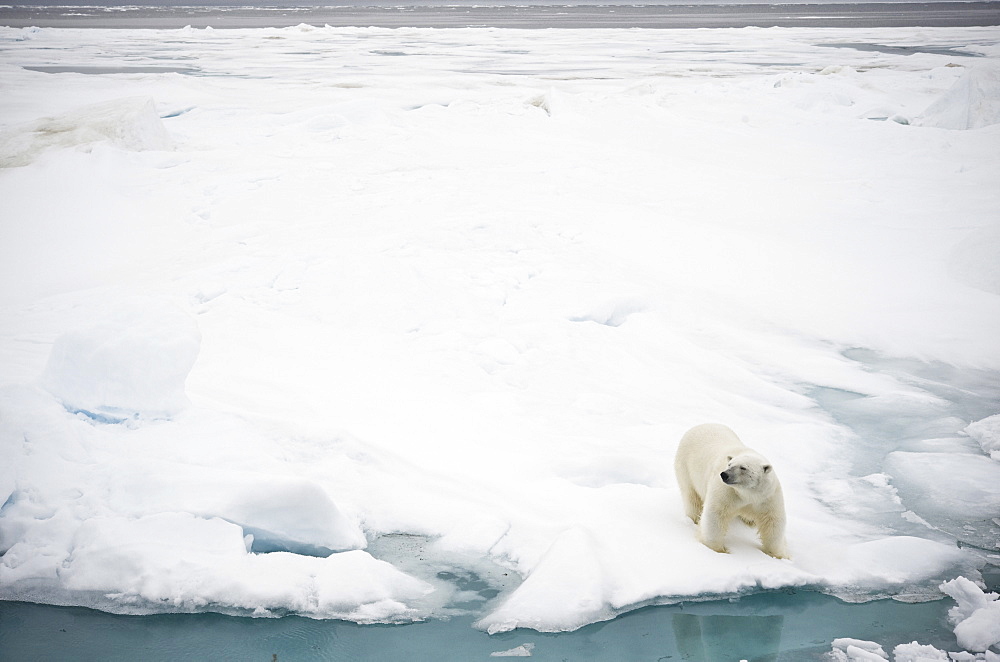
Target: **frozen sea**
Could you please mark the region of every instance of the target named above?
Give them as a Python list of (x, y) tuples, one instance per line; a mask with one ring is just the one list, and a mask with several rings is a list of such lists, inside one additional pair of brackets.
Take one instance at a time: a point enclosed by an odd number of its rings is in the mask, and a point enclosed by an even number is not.
[(833, 2), (783, 3), (755, 2), (703, 3), (665, 0), (588, 2), (552, 0), (457, 2), (453, 0), (403, 0), (399, 2), (329, 1), (268, 2), (263, 6), (251, 6), (240, 0), (201, 2), (181, 0), (177, 2), (95, 3), (86, 0), (56, 4), (24, 2), (0, 7), (0, 25), (57, 27), (164, 28), (198, 27), (229, 28), (287, 27), (302, 24), (326, 26), (461, 28), (466, 27), (534, 28), (653, 28), (828, 27), (855, 28), (925, 26), (1000, 26), (1000, 2)]
[[(185, 654), (207, 628), (211, 645), (265, 656), (388, 659), (394, 647), (422, 643), (410, 659), (528, 654), (557, 660), (597, 646), (653, 657), (801, 659), (997, 660), (1000, 623), (1000, 377), (1000, 34), (996, 25), (880, 27), (583, 28), (290, 26), (240, 27), (17, 26), (0, 29), (0, 600), (0, 655), (57, 657), (69, 649), (106, 660), (108, 649)], [(748, 528), (734, 527), (728, 555), (703, 547), (683, 512), (671, 465), (683, 431), (707, 421), (724, 422), (772, 461), (786, 491), (791, 559), (770, 559)]]

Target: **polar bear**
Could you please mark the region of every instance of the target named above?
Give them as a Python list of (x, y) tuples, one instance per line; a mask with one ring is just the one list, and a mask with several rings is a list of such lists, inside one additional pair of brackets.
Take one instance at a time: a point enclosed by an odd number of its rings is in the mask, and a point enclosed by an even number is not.
[(726, 553), (725, 539), (729, 525), (735, 516), (756, 528), (761, 538), (763, 551), (772, 557), (787, 558), (785, 535), (786, 518), (781, 487), (772, 465), (761, 455), (744, 445), (729, 427), (718, 424), (704, 424), (692, 428), (681, 439), (675, 459), (675, 469), (686, 513), (699, 528), (701, 543), (718, 552)]

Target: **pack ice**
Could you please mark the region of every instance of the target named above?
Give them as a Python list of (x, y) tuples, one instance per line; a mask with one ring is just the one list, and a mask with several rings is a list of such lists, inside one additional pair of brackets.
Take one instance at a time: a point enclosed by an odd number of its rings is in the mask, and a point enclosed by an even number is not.
[[(930, 645), (915, 641), (897, 645), (892, 651), (893, 662), (998, 662), (1000, 655), (993, 650), (1000, 641), (1000, 602), (996, 593), (988, 593), (967, 578), (959, 577), (941, 585), (940, 589), (955, 601), (956, 605), (950, 609), (948, 619), (954, 627), (958, 646), (965, 650), (957, 652), (947, 652)], [(874, 642), (839, 637), (833, 641), (829, 659), (840, 662), (857, 662), (889, 660), (889, 656), (880, 644)]]
[[(1000, 43), (992, 29), (503, 30), (342, 29), (301, 27), (277, 30), (0, 30), (0, 380), (0, 599), (83, 605), (123, 613), (215, 611), (248, 616), (305, 615), (373, 624), (473, 613), (482, 630), (571, 630), (646, 605), (802, 587), (854, 600), (959, 598), (956, 634), (970, 655), (990, 653), (996, 602), (981, 590), (982, 568), (997, 563), (1000, 264), (1000, 134), (994, 102)], [(791, 560), (768, 557), (751, 529), (735, 525), (726, 555), (702, 546), (682, 509), (671, 465), (677, 442), (688, 427), (722, 421), (775, 464), (785, 493)], [(844, 640), (841, 649), (877, 655), (878, 646)], [(126, 53), (133, 72), (114, 72), (113, 53)]]

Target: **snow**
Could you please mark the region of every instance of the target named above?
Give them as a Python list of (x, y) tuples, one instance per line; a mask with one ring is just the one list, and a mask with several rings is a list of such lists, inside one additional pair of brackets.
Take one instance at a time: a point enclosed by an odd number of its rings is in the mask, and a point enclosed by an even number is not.
[(107, 319), (86, 328), (68, 332), (56, 338), (40, 383), (69, 410), (108, 422), (117, 422), (142, 417), (170, 417), (186, 407), (185, 381), (197, 358), (200, 345), (200, 338), (196, 319), (184, 311), (164, 306), (155, 301), (135, 303), (120, 302)]
[(942, 585), (940, 589), (957, 601), (957, 605), (949, 611), (949, 620), (953, 623), (959, 645), (971, 652), (984, 652), (1000, 643), (1000, 602), (996, 593), (986, 593), (976, 584), (964, 577), (959, 577)]
[(583, 529), (572, 529), (559, 536), (515, 593), (499, 608), (480, 621), (477, 626), (492, 634), (523, 627), (552, 631), (574, 630), (590, 622), (609, 619), (610, 585), (600, 559), (595, 553), (595, 541)]
[(152, 97), (119, 98), (106, 102), (87, 105), (59, 115), (43, 118), (21, 125), (5, 128), (0, 135), (0, 167), (25, 166), (35, 160), (41, 152), (49, 149), (91, 145), (97, 143), (107, 143), (124, 150), (167, 150), (172, 148), (172, 141), (158, 114)]
[(831, 658), (838, 661), (849, 661), (853, 662), (857, 661), (884, 660), (888, 659), (882, 647), (875, 643), (848, 638), (841, 638), (833, 640), (832, 645)]
[[(277, 30), (0, 30), (0, 209), (0, 598), (84, 605), (121, 613), (199, 611), (396, 623), (471, 611), (484, 630), (571, 630), (646, 605), (802, 587), (852, 600), (940, 598), (944, 580), (979, 577), (997, 527), (996, 390), (1000, 369), (997, 223), (1000, 127), (989, 117), (1000, 44), (992, 28), (659, 30), (338, 29), (301, 27)], [(682, 510), (672, 471), (673, 453), (685, 429), (711, 421), (725, 423), (774, 463), (786, 496), (790, 561), (764, 556), (752, 530), (736, 524), (725, 556), (701, 546)], [(985, 604), (963, 616), (961, 640), (982, 653), (995, 609)], [(912, 55), (850, 48), (857, 43), (935, 47)], [(883, 654), (852, 642), (836, 649), (848, 660)], [(942, 117), (978, 117), (963, 128), (942, 128)], [(177, 71), (109, 71), (125, 63)]]
[(321, 558), (285, 553), (247, 554), (241, 527), (216, 518), (207, 519), (186, 513), (162, 513), (136, 519), (116, 518), (91, 518), (78, 529), (73, 542), (73, 553), (60, 570), (60, 580), (72, 591), (112, 593), (116, 601), (191, 611), (213, 605), (255, 611), (255, 615), (292, 612), (321, 618), (341, 618), (365, 622), (383, 622), (412, 615), (404, 603), (427, 594), (431, 587), (358, 550)]
[(996, 415), (972, 423), (965, 430), (968, 435), (977, 441), (984, 452), (989, 454), (993, 460), (1000, 461), (1000, 415)]
[(951, 658), (944, 652), (932, 646), (919, 644), (915, 642), (907, 644), (901, 644), (893, 649), (893, 659), (897, 662), (950, 662)]
[(532, 643), (528, 643), (503, 651), (498, 651), (491, 653), (490, 657), (528, 657), (532, 656), (532, 651), (535, 645)]
[(924, 111), (918, 121), (923, 125), (949, 129), (971, 129), (984, 127), (1000, 123), (1000, 69), (994, 66), (972, 67), (964, 72), (961, 78), (940, 98)]

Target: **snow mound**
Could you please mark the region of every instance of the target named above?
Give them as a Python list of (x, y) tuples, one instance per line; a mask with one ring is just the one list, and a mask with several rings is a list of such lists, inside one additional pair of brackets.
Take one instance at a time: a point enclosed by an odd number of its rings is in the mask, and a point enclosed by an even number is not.
[(509, 631), (519, 627), (526, 627), (546, 632), (575, 630), (589, 623), (610, 618), (609, 601), (610, 586), (600, 559), (595, 550), (596, 542), (586, 530), (578, 527), (567, 530), (558, 537), (522, 584), (501, 606), (478, 622), (476, 626), (492, 634)]
[(882, 647), (876, 643), (872, 642), (848, 638), (839, 638), (832, 642), (833, 649), (828, 657), (838, 662), (849, 662), (875, 660), (880, 661), (888, 659)]
[[(354, 549), (367, 543), (358, 526), (344, 515), (318, 481), (263, 466), (261, 453), (251, 463), (244, 460), (262, 441), (254, 426), (194, 408), (178, 418), (138, 426), (102, 425), (67, 412), (52, 396), (37, 388), (10, 386), (0, 390), (0, 453), (9, 474), (0, 487), (0, 597), (33, 601), (58, 600), (119, 613), (206, 611), (262, 616), (289, 613), (362, 622), (411, 621), (426, 616), (422, 604), (432, 586)], [(71, 504), (61, 501), (66, 492), (74, 494)], [(227, 435), (240, 438), (238, 444), (226, 443)]]
[(951, 659), (947, 653), (929, 645), (922, 645), (914, 641), (907, 644), (901, 644), (895, 647), (893, 651), (894, 662), (951, 662)]
[(939, 128), (964, 130), (980, 128), (1000, 123), (1000, 69), (984, 66), (968, 69), (961, 78), (935, 102), (925, 110), (919, 121), (920, 125)]
[(323, 489), (310, 480), (251, 472), (240, 472), (184, 465), (171, 466), (162, 462), (154, 474), (146, 463), (140, 463), (112, 479), (111, 504), (121, 512), (135, 515), (176, 511), (192, 513), (203, 518), (219, 518), (240, 526), (251, 542), (251, 550), (263, 552), (284, 551), (325, 557), (332, 552), (365, 548), (366, 538), (357, 526), (347, 520)]
[(154, 301), (126, 305), (111, 313), (107, 318), (88, 327), (64, 334), (55, 341), (40, 384), (63, 403), (68, 410), (80, 413), (100, 422), (119, 422), (144, 418), (169, 418), (189, 403), (184, 391), (185, 381), (199, 353), (200, 335), (196, 322), (186, 313)]
[(959, 577), (941, 585), (940, 589), (953, 598), (958, 604), (949, 611), (949, 619), (955, 627), (955, 632), (959, 645), (968, 651), (983, 652), (1000, 643), (1000, 601), (996, 593), (986, 593), (966, 577)]
[(16, 167), (30, 164), (42, 152), (50, 148), (65, 148), (105, 141), (121, 149), (132, 151), (161, 150), (172, 149), (173, 143), (156, 110), (153, 99), (139, 97), (119, 99), (81, 107), (60, 115), (44, 118), (0, 132), (0, 167)]
[(993, 460), (1000, 461), (1000, 414), (998, 414), (975, 422), (969, 425), (965, 430), (967, 434), (980, 444), (984, 452), (988, 453)]
[(274, 616), (286, 611), (313, 617), (350, 619), (359, 622), (385, 622), (414, 616), (403, 602), (421, 597), (431, 590), (428, 585), (359, 550), (320, 558), (285, 553), (251, 554), (246, 548), (241, 528), (220, 519), (203, 519), (187, 513), (164, 513), (136, 519), (111, 517), (90, 519), (81, 526), (75, 537), (71, 555), (63, 564), (59, 574), (69, 590), (102, 593), (115, 600), (117, 608), (144, 612), (154, 608), (188, 612), (212, 607), (220, 611), (250, 611), (257, 616)]

